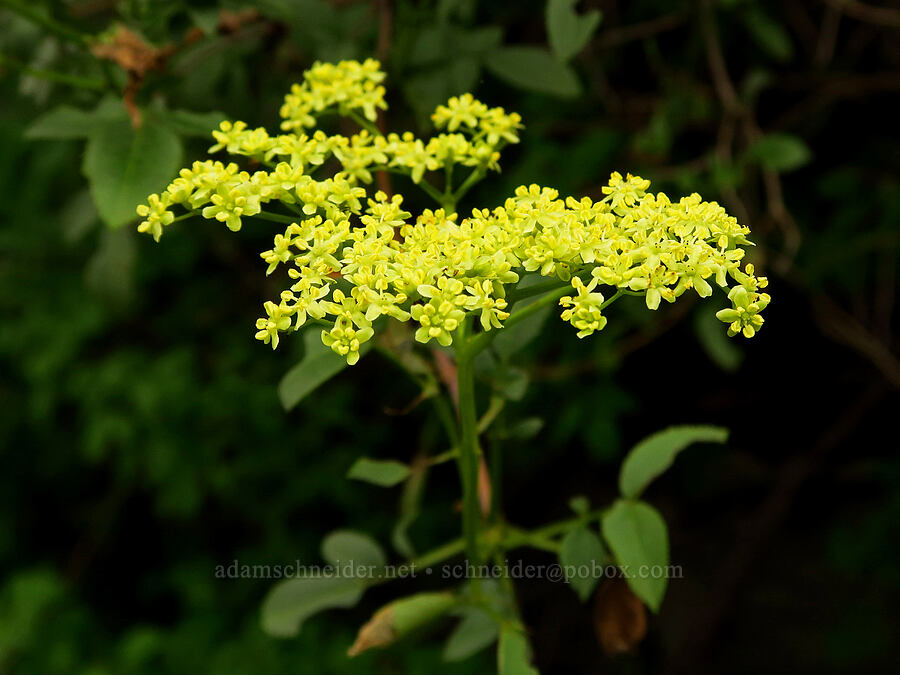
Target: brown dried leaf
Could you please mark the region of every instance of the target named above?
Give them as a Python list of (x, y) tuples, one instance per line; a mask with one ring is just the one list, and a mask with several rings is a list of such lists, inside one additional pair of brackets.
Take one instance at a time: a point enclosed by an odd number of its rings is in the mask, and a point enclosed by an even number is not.
[(97, 42), (91, 46), (91, 51), (96, 57), (112, 61), (130, 73), (141, 76), (150, 70), (162, 68), (166, 60), (174, 51), (174, 47), (170, 45), (159, 48), (154, 47), (146, 42), (138, 35), (124, 26), (118, 25), (109, 41)]
[(640, 599), (633, 593), (624, 579), (610, 579), (600, 584), (595, 597), (594, 620), (595, 633), (602, 648), (607, 656), (613, 656), (631, 651), (645, 636), (647, 629), (647, 618), (646, 609)]
[(370, 649), (385, 647), (393, 643), (396, 637), (393, 619), (393, 608), (389, 605), (376, 612), (370, 620), (360, 628), (355, 643), (348, 649), (348, 656), (352, 657)]

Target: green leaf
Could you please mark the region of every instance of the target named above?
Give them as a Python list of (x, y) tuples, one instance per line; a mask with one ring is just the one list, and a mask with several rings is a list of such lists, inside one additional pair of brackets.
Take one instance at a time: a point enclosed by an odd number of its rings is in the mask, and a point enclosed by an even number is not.
[[(289, 410), (296, 406), (300, 401), (322, 384), (347, 367), (346, 360), (321, 343), (321, 332), (313, 327), (304, 332), (305, 354), (302, 360), (285, 374), (278, 386), (279, 397), (285, 410)], [(365, 343), (360, 350), (361, 355), (368, 351), (372, 343)]]
[(102, 219), (109, 227), (118, 227), (137, 218), (135, 208), (144, 202), (148, 194), (162, 190), (177, 171), (181, 163), (182, 147), (177, 135), (147, 116), (139, 129), (134, 129), (128, 120), (108, 121), (92, 131), (88, 140), (82, 169), (89, 182), (92, 196)]
[(789, 34), (779, 22), (773, 19), (759, 7), (751, 6), (741, 14), (745, 27), (763, 51), (772, 58), (780, 62), (786, 62), (792, 58), (794, 50)]
[(530, 647), (524, 633), (513, 627), (505, 625), (501, 629), (498, 650), (498, 675), (539, 675), (538, 671), (531, 664)]
[[(513, 354), (534, 340), (540, 333), (544, 325), (555, 308), (548, 306), (508, 328), (499, 329), (492, 343), (493, 350), (504, 360), (508, 360)], [(537, 275), (524, 277), (517, 286), (518, 291), (540, 283), (545, 283), (546, 279)], [(516, 311), (526, 307), (530, 304), (539, 300), (541, 295), (515, 302)]]
[(394, 601), (388, 605), (391, 609), (393, 630), (398, 638), (402, 637), (422, 626), (446, 614), (452, 609), (458, 605), (458, 599), (452, 592), (426, 592), (413, 595)]
[(461, 620), (446, 641), (442, 654), (444, 660), (448, 662), (462, 661), (481, 651), (497, 640), (499, 629), (497, 622), (485, 611), (477, 608), (469, 608), (462, 613)]
[(214, 111), (202, 113), (184, 110), (173, 110), (159, 112), (160, 121), (170, 129), (181, 136), (191, 137), (211, 138), (212, 130), (218, 130), (220, 123), (228, 118), (224, 113)]
[(737, 372), (744, 358), (744, 353), (734, 340), (728, 338), (726, 332), (722, 329), (724, 324), (715, 318), (715, 308), (705, 308), (695, 313), (694, 329), (700, 343), (704, 350), (713, 362), (721, 369), (726, 372)]
[(578, 515), (583, 515), (587, 514), (590, 508), (590, 503), (588, 498), (583, 495), (576, 495), (571, 498), (568, 503), (571, 510)]
[(559, 556), (560, 563), (566, 576), (567, 581), (583, 602), (589, 598), (599, 579), (606, 557), (606, 553), (602, 543), (597, 535), (586, 527), (576, 527), (568, 532), (562, 541)]
[(674, 426), (656, 433), (646, 438), (636, 445), (627, 455), (620, 470), (619, 481), (620, 492), (624, 497), (631, 498), (639, 497), (649, 483), (668, 469), (679, 452), (693, 443), (702, 442), (724, 443), (728, 437), (728, 429), (706, 425), (686, 426)]
[(394, 460), (374, 460), (364, 457), (356, 460), (347, 473), (347, 477), (385, 487), (397, 485), (408, 477), (411, 471), (409, 466)]
[(512, 85), (524, 89), (538, 92), (561, 98), (575, 98), (581, 93), (581, 85), (571, 67), (558, 61), (548, 50), (536, 47), (509, 46), (490, 51), (485, 58), (485, 65), (494, 75)]
[(584, 48), (599, 25), (602, 13), (598, 10), (592, 10), (582, 15), (577, 14), (574, 8), (579, 0), (548, 0), (546, 7), (546, 19), (548, 35), (550, 46), (557, 58), (566, 63)]
[(400, 516), (396, 522), (391, 535), (392, 544), (399, 554), (407, 558), (415, 557), (415, 549), (408, 535), (408, 529), (419, 516), (427, 475), (427, 462), (416, 461), (410, 468), (410, 474), (403, 487), (400, 505)]
[(391, 645), (422, 627), (446, 614), (458, 604), (458, 600), (451, 592), (427, 592), (413, 595), (394, 601), (377, 611), (367, 623), (361, 627), (354, 643), (348, 651), (348, 656), (352, 657), (374, 648), (383, 648)]
[(77, 139), (88, 138), (91, 134), (112, 121), (128, 122), (128, 115), (120, 100), (110, 99), (105, 99), (93, 110), (84, 110), (67, 105), (61, 105), (38, 117), (25, 131), (25, 137), (31, 139)]
[(328, 535), (322, 542), (321, 551), (322, 557), (332, 565), (341, 566), (348, 564), (370, 568), (380, 568), (385, 565), (386, 559), (384, 552), (379, 544), (366, 534), (350, 530), (338, 530)]
[(659, 610), (667, 585), (666, 570), (669, 563), (669, 550), (667, 529), (664, 520), (654, 508), (643, 502), (618, 500), (602, 518), (602, 531), (624, 574), (631, 590), (655, 612)]
[(527, 390), (530, 379), (527, 372), (523, 368), (509, 367), (502, 367), (496, 371), (492, 383), (495, 390), (502, 396), (508, 400), (513, 401), (520, 401), (524, 396)]
[(286, 580), (278, 583), (270, 590), (263, 602), (261, 610), (261, 625), (264, 632), (277, 637), (293, 637), (299, 633), (304, 621), (311, 616), (326, 609), (353, 607), (364, 594), (365, 585), (362, 579), (343, 576), (322, 576)]
[(806, 144), (797, 136), (784, 133), (772, 133), (764, 136), (751, 146), (748, 152), (748, 158), (757, 161), (764, 167), (771, 170), (785, 172), (796, 169), (808, 163), (812, 157), (812, 153)]
[(529, 417), (523, 419), (504, 429), (497, 433), (498, 438), (517, 440), (521, 441), (530, 439), (537, 435), (544, 426), (544, 420), (537, 417)]

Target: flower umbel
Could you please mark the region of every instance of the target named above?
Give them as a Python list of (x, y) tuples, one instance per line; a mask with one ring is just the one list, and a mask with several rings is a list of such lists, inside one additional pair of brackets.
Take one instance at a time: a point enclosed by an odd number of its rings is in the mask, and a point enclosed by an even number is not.
[[(242, 122), (225, 122), (213, 133), (216, 143), (210, 150), (248, 157), (268, 168), (251, 173), (218, 161), (194, 162), (163, 192), (137, 208), (143, 220), (137, 228), (159, 240), (164, 228), (176, 220), (173, 205), (239, 230), (247, 218), (284, 223), (271, 248), (261, 254), (268, 275), (285, 265), (291, 282), (276, 302), (265, 302), (266, 316), (258, 320), (256, 337), (275, 348), (281, 333), (296, 331), (312, 320), (323, 325), (322, 342), (353, 365), (359, 358), (361, 347), (385, 321), (416, 321), (415, 340), (449, 346), (462, 325), (470, 321), (484, 333), (501, 330), (518, 308), (509, 293), (525, 274), (557, 280), (546, 289), (560, 298), (561, 316), (583, 338), (606, 327), (605, 307), (622, 295), (641, 295), (651, 311), (691, 290), (704, 299), (721, 287), (733, 306), (717, 313), (730, 335), (754, 336), (764, 323), (760, 313), (770, 301), (765, 277), (755, 277), (753, 265), (743, 264), (749, 231), (715, 202), (705, 202), (696, 194), (673, 201), (663, 193), (649, 193), (650, 181), (613, 172), (600, 200), (561, 198), (555, 189), (521, 185), (502, 205), (460, 217), (454, 206), (468, 188), (491, 170), (498, 170), (502, 147), (519, 141), (520, 117), (463, 94), (438, 107), (431, 118), (440, 133), (426, 140), (407, 133), (382, 135), (372, 123), (386, 106), (379, 63), (371, 61), (314, 65), (290, 91), (281, 110), (283, 134), (272, 136), (263, 128), (251, 129)], [(370, 189), (374, 173), (386, 170), (404, 173), (445, 207), (414, 216), (402, 208), (403, 197)], [(330, 135), (315, 129), (321, 114), (347, 115), (364, 127), (354, 136)], [(329, 160), (339, 168), (333, 175), (313, 177)]]

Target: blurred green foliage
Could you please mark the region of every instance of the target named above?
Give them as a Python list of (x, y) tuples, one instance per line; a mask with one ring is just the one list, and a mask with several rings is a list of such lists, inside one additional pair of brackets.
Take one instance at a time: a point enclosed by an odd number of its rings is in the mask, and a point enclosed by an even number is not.
[[(596, 195), (611, 169), (639, 172), (661, 189), (716, 196), (755, 232), (755, 262), (770, 273), (775, 301), (758, 346), (724, 341), (701, 309), (673, 307), (654, 317), (626, 299), (616, 309), (623, 318), (587, 344), (551, 327), (510, 361), (510, 386), (520, 390), (510, 405), (529, 428), (507, 427), (501, 442), (510, 485), (503, 499), (512, 518), (526, 524), (544, 522), (578, 492), (608, 502), (624, 448), (672, 422), (715, 422), (735, 429), (728, 452), (686, 453), (683, 464), (652, 489), (672, 527), (672, 558), (686, 569), (637, 654), (601, 664), (610, 672), (655, 672), (664, 663), (721, 671), (889, 672), (896, 659), (900, 469), (892, 424), (900, 381), (894, 311), (900, 231), (900, 182), (898, 13), (887, 3), (618, 0), (549, 2), (259, 0), (250, 2), (0, 0), (0, 452), (0, 673), (485, 672), (490, 658), (445, 665), (433, 640), (346, 660), (355, 630), (387, 596), (376, 591), (354, 610), (317, 617), (293, 641), (272, 640), (259, 630), (258, 606), (271, 581), (214, 579), (214, 567), (232, 562), (315, 562), (323, 534), (348, 525), (390, 541), (396, 494), (344, 479), (359, 456), (407, 461), (440, 437), (425, 407), (395, 417), (417, 394), (385, 361), (369, 357), (350, 378), (341, 374), (287, 415), (275, 391), (279, 375), (303, 354), (298, 340), (274, 354), (253, 342), (252, 320), (268, 289), (257, 257), (272, 232), (246, 229), (238, 240), (209, 222), (180, 227), (155, 248), (122, 224), (126, 216), (101, 193), (124, 197), (123, 176), (102, 160), (136, 145), (126, 117), (97, 115), (84, 130), (74, 115), (47, 126), (51, 111), (93, 111), (130, 86), (126, 71), (91, 55), (76, 38), (126, 25), (155, 46), (178, 45), (163, 68), (146, 72), (135, 98), (159, 132), (137, 144), (139, 161), (154, 152), (199, 159), (209, 141), (197, 136), (219, 113), (272, 127), (280, 98), (311, 60), (381, 55), (390, 74), (393, 129), (421, 125), (435, 104), (464, 90), (523, 114), (526, 142), (506, 154), (503, 175), (473, 190), (471, 204), (495, 203), (521, 183), (542, 182), (567, 193)], [(533, 582), (520, 592), (540, 666), (550, 672), (595, 672), (601, 660), (587, 609), (558, 585)], [(456, 532), (458, 516), (447, 507), (458, 488), (450, 468), (434, 473), (410, 535), (419, 546), (439, 543)]]

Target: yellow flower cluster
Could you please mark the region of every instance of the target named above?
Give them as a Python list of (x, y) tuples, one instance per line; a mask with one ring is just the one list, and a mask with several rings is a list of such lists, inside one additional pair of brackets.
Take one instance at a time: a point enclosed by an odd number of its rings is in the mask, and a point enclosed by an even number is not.
[(385, 89), (380, 84), (386, 75), (380, 70), (380, 62), (368, 58), (365, 62), (345, 61), (334, 64), (316, 62), (304, 75), (304, 82), (293, 85), (280, 111), (283, 118), (282, 129), (286, 131), (314, 127), (317, 115), (332, 111), (342, 115), (348, 115), (361, 111), (366, 119), (375, 121), (378, 109), (386, 109), (387, 105), (384, 99)]
[[(437, 108), (432, 118), (442, 133), (425, 142), (410, 133), (382, 135), (372, 126), (352, 136), (330, 136), (320, 131), (271, 136), (263, 129), (249, 130), (243, 122), (225, 123), (214, 134), (216, 150), (247, 156), (268, 166), (251, 174), (232, 163), (195, 162), (160, 195), (153, 195), (137, 211), (145, 218), (138, 228), (158, 239), (164, 227), (176, 219), (170, 207), (177, 205), (238, 230), (244, 217), (265, 218), (288, 226), (261, 255), (271, 272), (286, 264), (291, 283), (276, 302), (264, 303), (266, 316), (257, 320), (257, 338), (276, 347), (281, 333), (297, 330), (310, 321), (323, 325), (322, 341), (352, 364), (358, 360), (361, 345), (373, 337), (378, 320), (416, 321), (416, 340), (451, 345), (455, 333), (471, 315), (484, 332), (501, 329), (515, 307), (508, 306), (508, 292), (528, 272), (559, 281), (545, 291), (563, 307), (562, 317), (584, 337), (606, 326), (605, 307), (623, 294), (641, 295), (651, 310), (693, 289), (700, 297), (711, 296), (714, 284), (726, 290), (733, 306), (718, 313), (731, 334), (753, 335), (764, 322), (759, 313), (769, 303), (765, 277), (755, 277), (752, 265), (742, 265), (749, 231), (714, 202), (705, 202), (695, 194), (673, 203), (665, 194), (648, 192), (649, 180), (613, 173), (600, 201), (560, 197), (554, 189), (523, 185), (499, 208), (474, 210), (462, 219), (452, 207), (471, 184), (497, 165), (501, 146), (518, 140), (519, 116), (486, 106), (466, 93)], [(282, 110), (287, 130), (313, 126), (315, 116), (334, 107), (344, 115), (360, 110), (370, 120), (384, 104), (377, 61), (316, 64), (290, 93)], [(389, 169), (407, 174), (445, 207), (414, 216), (403, 209), (403, 196), (367, 191), (373, 171)], [(311, 174), (331, 157), (342, 167), (335, 175), (318, 180)], [(447, 184), (440, 192), (424, 174), (444, 169)], [(458, 165), (471, 170), (455, 191), (451, 170)], [(264, 204), (279, 203), (280, 212), (263, 211)], [(608, 299), (597, 289), (603, 285), (613, 289)]]

